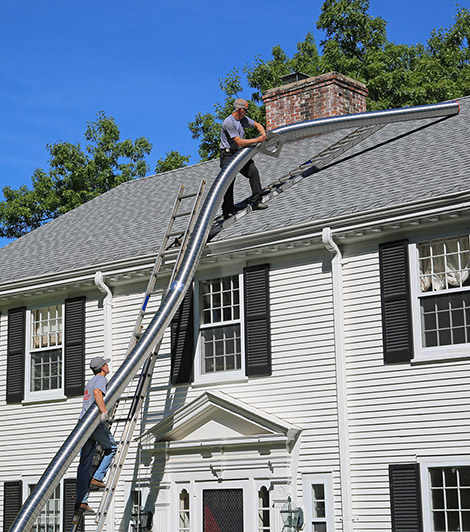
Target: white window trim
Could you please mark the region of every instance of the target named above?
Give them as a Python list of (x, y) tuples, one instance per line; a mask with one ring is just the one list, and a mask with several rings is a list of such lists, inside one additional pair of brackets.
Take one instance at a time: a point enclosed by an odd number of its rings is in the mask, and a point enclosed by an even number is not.
[(431, 490), (429, 474), (429, 469), (432, 468), (457, 467), (466, 467), (470, 466), (470, 460), (434, 461), (435, 459), (429, 460), (420, 460), (420, 476), (421, 484), (422, 506), (423, 520), (424, 532), (433, 532), (432, 518), (431, 511), (432, 507), (431, 498)]
[[(460, 344), (444, 346), (428, 347), (423, 347), (423, 326), (421, 318), (421, 310), (420, 305), (421, 293), (419, 287), (419, 277), (418, 242), (409, 243), (410, 287), (412, 302), (412, 323), (413, 327), (414, 363), (439, 361), (466, 358), (470, 358), (470, 344)], [(439, 292), (434, 292), (430, 294), (431, 297), (437, 293), (442, 294), (449, 292), (454, 293), (465, 289), (453, 289), (451, 290), (443, 290)]]
[[(216, 273), (197, 278), (194, 284), (194, 329), (197, 333), (194, 367), (194, 385), (202, 385), (216, 383), (222, 383), (248, 380), (246, 376), (245, 359), (245, 323), (244, 300), (244, 283), (243, 274), (239, 270), (232, 272)], [(240, 327), (241, 349), (241, 368), (237, 370), (209, 373), (211, 374), (203, 374), (201, 370), (202, 365), (200, 315), (200, 282), (220, 277), (222, 278), (236, 275), (239, 277), (240, 303)]]
[(334, 515), (333, 476), (332, 473), (313, 473), (311, 474), (304, 474), (302, 477), (303, 499), (305, 511), (304, 519), (306, 532), (313, 532), (312, 522), (313, 518), (313, 512), (311, 492), (313, 484), (324, 484), (325, 488), (325, 504), (327, 531), (330, 532), (334, 532), (335, 528)]
[[(52, 302), (47, 305), (39, 305), (27, 309), (26, 316), (26, 322), (25, 362), (25, 375), (24, 384), (25, 388), (24, 399), (23, 403), (30, 402), (34, 402), (52, 400), (60, 400), (66, 398), (65, 393), (65, 337), (66, 333), (65, 326), (65, 307), (64, 303), (56, 303)], [(31, 372), (32, 326), (32, 312), (37, 309), (47, 306), (57, 306), (62, 306), (62, 366), (62, 375), (61, 379), (62, 387), (53, 390), (37, 391), (31, 391)]]

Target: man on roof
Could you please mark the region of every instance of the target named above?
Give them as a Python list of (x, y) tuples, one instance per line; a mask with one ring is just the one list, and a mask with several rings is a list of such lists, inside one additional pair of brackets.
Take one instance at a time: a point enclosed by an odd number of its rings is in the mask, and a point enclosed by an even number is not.
[[(247, 116), (248, 104), (244, 99), (236, 99), (233, 105), (234, 109), (233, 113), (224, 120), (221, 131), (220, 154), (220, 167), (223, 168), (227, 166), (233, 156), (239, 149), (266, 141), (266, 131), (262, 125)], [(249, 179), (252, 193), (250, 202), (254, 210), (266, 209), (268, 206), (261, 202), (262, 194), (259, 172), (252, 159), (239, 171), (242, 175)], [(224, 219), (231, 218), (236, 212), (233, 194), (234, 181), (233, 180), (224, 197), (222, 208)], [(261, 135), (256, 138), (250, 139), (244, 139), (244, 132), (247, 127), (255, 127)]]

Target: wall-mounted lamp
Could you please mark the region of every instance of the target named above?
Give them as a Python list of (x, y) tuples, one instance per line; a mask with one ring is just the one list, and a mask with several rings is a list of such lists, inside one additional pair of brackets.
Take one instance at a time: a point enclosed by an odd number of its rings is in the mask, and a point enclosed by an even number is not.
[(298, 532), (303, 526), (304, 521), (303, 517), (303, 513), (302, 509), (296, 506), (291, 500), (290, 496), (288, 496), (288, 500), (283, 506), (280, 511), (283, 524), (283, 532)]

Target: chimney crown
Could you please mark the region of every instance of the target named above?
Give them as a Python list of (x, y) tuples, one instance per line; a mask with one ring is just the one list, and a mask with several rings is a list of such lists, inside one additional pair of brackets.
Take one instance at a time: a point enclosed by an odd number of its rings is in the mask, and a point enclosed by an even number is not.
[(366, 112), (367, 87), (362, 83), (351, 78), (335, 72), (330, 72), (319, 76), (302, 79), (269, 90), (263, 97), (266, 108), (266, 128), (269, 130), (292, 123), (333, 116)]

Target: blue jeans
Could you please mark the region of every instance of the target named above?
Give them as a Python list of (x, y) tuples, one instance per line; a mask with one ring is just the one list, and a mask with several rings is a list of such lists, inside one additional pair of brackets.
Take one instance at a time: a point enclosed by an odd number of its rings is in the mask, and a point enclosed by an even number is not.
[(93, 476), (97, 480), (102, 481), (108, 470), (113, 457), (116, 453), (117, 447), (115, 440), (108, 427), (105, 423), (100, 423), (82, 448), (80, 457), (80, 461), (77, 472), (77, 486), (76, 490), (77, 498), (77, 504), (82, 502), (86, 503), (88, 499), (89, 485), (92, 478), (92, 466), (94, 453), (98, 442), (105, 453), (102, 460)]

